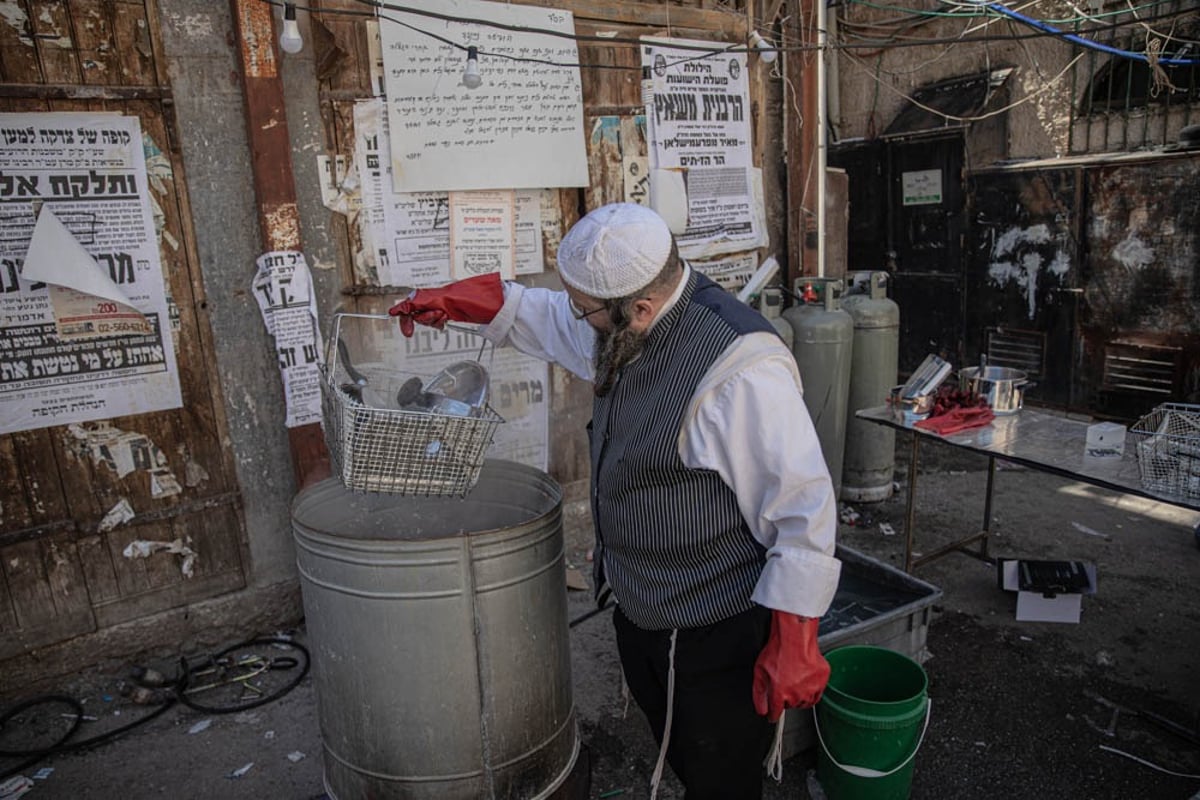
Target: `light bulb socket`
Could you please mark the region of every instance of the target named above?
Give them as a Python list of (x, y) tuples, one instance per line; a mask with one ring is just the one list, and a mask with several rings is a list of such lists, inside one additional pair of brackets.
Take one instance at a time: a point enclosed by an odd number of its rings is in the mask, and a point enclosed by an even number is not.
[(642, 71), (640, 87), (641, 95), (641, 101), (643, 106), (652, 106), (654, 103), (654, 89), (652, 73), (650, 66), (643, 66)]
[(303, 47), (303, 40), (300, 34), (296, 16), (296, 8), (294, 3), (286, 2), (284, 6), (282, 28), (279, 40), (280, 47), (285, 53), (292, 54), (299, 53)]
[(469, 89), (475, 89), (482, 85), (482, 78), (479, 72), (478, 63), (478, 49), (474, 46), (467, 46), (467, 59), (465, 68), (462, 79), (462, 85)]
[(754, 48), (758, 50), (760, 59), (765, 63), (771, 63), (776, 60), (778, 53), (773, 44), (767, 40), (757, 31), (752, 31), (750, 37), (750, 43)]

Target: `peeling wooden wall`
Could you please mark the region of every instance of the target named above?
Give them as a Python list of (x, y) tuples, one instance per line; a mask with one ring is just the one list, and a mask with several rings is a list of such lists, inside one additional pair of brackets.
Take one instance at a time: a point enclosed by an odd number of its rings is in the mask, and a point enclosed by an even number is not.
[[(105, 111), (139, 117), (146, 145), (151, 195), (163, 211), (160, 251), (170, 305), (184, 407), (176, 410), (0, 436), (0, 659), (112, 625), (244, 587), (245, 583), (243, 523), (214, 358), (212, 340), (168, 84), (154, 0), (18, 0), (6, 3), (0, 22), (0, 111)], [(180, 556), (162, 553), (146, 558), (127, 558), (121, 553), (132, 540), (170, 541), (179, 538), (197, 554), (193, 578), (182, 575)], [(136, 469), (120, 475), (111, 456), (125, 451), (133, 457)]]

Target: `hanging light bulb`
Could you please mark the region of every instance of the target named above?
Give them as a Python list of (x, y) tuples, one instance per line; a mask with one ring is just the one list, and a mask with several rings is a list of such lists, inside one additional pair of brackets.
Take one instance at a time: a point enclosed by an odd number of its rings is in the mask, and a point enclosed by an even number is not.
[(284, 9), (282, 31), (279, 38), (280, 48), (286, 53), (292, 54), (299, 53), (303, 47), (303, 43), (296, 18), (296, 11), (295, 4), (291, 2), (284, 2)]
[(768, 64), (772, 63), (776, 60), (778, 53), (773, 44), (768, 41), (756, 31), (752, 31), (750, 38), (750, 42), (759, 52), (759, 56), (764, 63)]
[(482, 83), (482, 78), (479, 72), (478, 61), (478, 51), (476, 46), (468, 46), (467, 51), (467, 59), (465, 68), (462, 79), (462, 84), (469, 89), (477, 89)]

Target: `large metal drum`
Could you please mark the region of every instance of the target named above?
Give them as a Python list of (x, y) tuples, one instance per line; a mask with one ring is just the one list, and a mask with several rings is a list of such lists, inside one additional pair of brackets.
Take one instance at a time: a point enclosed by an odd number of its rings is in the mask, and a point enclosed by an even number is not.
[(475, 488), (465, 499), (355, 494), (329, 479), (302, 492), (291, 506), (323, 743), (326, 790), (334, 800), (548, 798), (570, 773), (579, 750), (571, 683), (560, 487), (544, 473), (514, 462), (488, 461)]

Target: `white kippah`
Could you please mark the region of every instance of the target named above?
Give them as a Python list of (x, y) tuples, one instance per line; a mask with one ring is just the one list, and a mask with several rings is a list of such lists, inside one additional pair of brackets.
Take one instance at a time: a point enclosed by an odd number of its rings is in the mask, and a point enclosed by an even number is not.
[(602, 299), (626, 297), (647, 286), (663, 269), (671, 252), (672, 234), (663, 219), (650, 208), (631, 203), (615, 203), (603, 206), (589, 213), (571, 228), (562, 240), (557, 252), (558, 271), (564, 283), (591, 297)]

